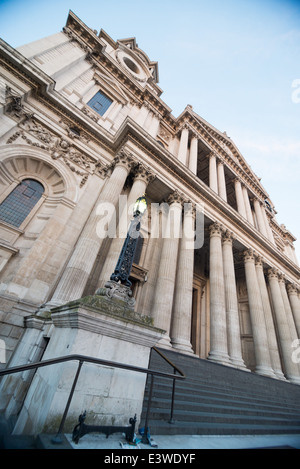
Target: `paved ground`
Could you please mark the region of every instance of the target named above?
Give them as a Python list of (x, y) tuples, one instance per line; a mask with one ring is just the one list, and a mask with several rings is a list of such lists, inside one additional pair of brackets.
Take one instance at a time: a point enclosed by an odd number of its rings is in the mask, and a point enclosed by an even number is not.
[[(157, 444), (157, 449), (171, 449), (175, 450), (182, 449), (238, 449), (257, 448), (288, 447), (300, 449), (300, 435), (258, 435), (252, 436), (248, 435), (238, 436), (202, 436), (195, 435), (191, 436), (183, 435), (161, 435), (152, 437)], [(82, 437), (78, 444), (73, 443), (70, 435), (66, 435), (67, 439), (75, 449), (122, 449), (122, 444), (124, 449), (133, 449), (133, 446), (127, 444), (125, 438), (120, 434), (111, 435), (107, 438), (101, 434), (90, 434)], [(139, 443), (137, 449), (146, 449), (153, 450), (152, 446)]]

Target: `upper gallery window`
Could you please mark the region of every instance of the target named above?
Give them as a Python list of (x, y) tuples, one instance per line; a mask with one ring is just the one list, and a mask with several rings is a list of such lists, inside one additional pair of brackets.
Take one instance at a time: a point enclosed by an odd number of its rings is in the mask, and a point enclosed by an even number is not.
[(88, 106), (92, 108), (95, 111), (101, 116), (103, 116), (108, 109), (112, 103), (113, 101), (101, 91), (99, 91), (87, 102)]
[(6, 198), (0, 205), (0, 220), (10, 224), (16, 227), (19, 227), (40, 199), (44, 191), (42, 184), (35, 180), (31, 179), (24, 179)]

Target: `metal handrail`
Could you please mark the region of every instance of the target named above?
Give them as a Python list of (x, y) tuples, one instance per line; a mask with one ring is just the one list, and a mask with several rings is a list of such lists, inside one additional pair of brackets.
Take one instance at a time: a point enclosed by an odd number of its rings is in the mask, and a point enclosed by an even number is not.
[[(174, 411), (175, 391), (176, 379), (180, 378), (181, 379), (185, 379), (186, 377), (184, 373), (169, 359), (158, 349), (156, 347), (152, 347), (152, 349), (162, 357), (169, 365), (173, 367), (174, 373), (175, 376), (177, 371), (181, 376), (176, 376), (176, 378), (173, 378), (172, 394), (171, 405), (171, 412), (169, 421), (170, 425), (174, 423)], [(151, 391), (151, 398), (152, 396), (152, 389)], [(152, 380), (154, 379), (151, 376)]]
[[(145, 426), (144, 437), (147, 437), (148, 423), (148, 419), (151, 402), (153, 383), (153, 377), (158, 376), (173, 379), (173, 391), (174, 389), (174, 383), (176, 379), (185, 379), (185, 375), (173, 364), (174, 370), (178, 371), (181, 375), (172, 374), (135, 366), (121, 363), (87, 356), (78, 354), (71, 354), (73, 355), (64, 356), (56, 358), (44, 360), (25, 365), (16, 366), (2, 370), (0, 370), (0, 377), (2, 376), (39, 368), (56, 364), (68, 361), (78, 361), (78, 367), (73, 382), (68, 399), (57, 434), (55, 439), (57, 444), (61, 441), (60, 436), (62, 433), (64, 425), (71, 402), (83, 363), (87, 362), (90, 363), (124, 369), (132, 371), (144, 373), (151, 376), (151, 392), (148, 401), (148, 405)], [(173, 415), (174, 396), (172, 394), (171, 415), (171, 420)], [(161, 354), (155, 347), (154, 349), (170, 363), (168, 359)]]

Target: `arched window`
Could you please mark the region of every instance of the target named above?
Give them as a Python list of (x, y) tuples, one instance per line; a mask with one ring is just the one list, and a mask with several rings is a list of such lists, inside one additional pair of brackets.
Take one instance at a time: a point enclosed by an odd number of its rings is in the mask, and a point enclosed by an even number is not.
[(0, 220), (10, 224), (16, 227), (19, 227), (40, 199), (44, 191), (43, 185), (37, 181), (32, 179), (24, 179), (6, 198), (0, 205)]

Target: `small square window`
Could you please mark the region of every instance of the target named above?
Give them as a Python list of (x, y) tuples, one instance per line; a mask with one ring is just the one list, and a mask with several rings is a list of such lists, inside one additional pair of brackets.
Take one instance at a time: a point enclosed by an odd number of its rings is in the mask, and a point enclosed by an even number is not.
[(112, 103), (113, 101), (102, 92), (98, 91), (88, 102), (88, 106), (92, 108), (95, 111), (101, 116), (103, 116), (108, 109)]

